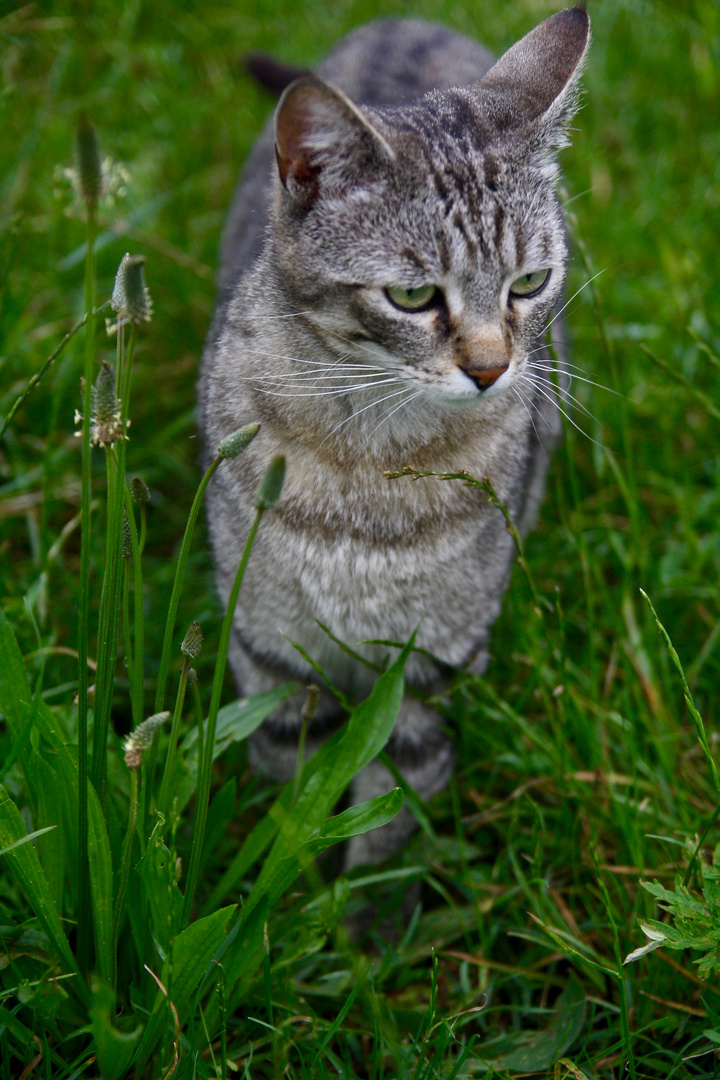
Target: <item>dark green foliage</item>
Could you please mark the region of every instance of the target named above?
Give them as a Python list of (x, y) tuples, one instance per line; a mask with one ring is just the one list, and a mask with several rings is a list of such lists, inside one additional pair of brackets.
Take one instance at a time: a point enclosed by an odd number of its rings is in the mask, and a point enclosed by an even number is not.
[[(720, 667), (720, 461), (717, 237), (720, 233), (720, 15), (714, 0), (591, 3), (594, 39), (571, 150), (563, 154), (574, 255), (567, 311), (577, 380), (540, 523), (526, 544), (492, 642), (493, 661), (482, 681), (458, 676), (451, 701), (438, 702), (456, 734), (458, 765), (451, 789), (428, 806), (406, 797), (421, 826), (407, 850), (388, 864), (343, 874), (321, 849), (394, 813), (399, 796), (333, 816), (333, 804), (347, 774), (384, 741), (399, 676), (390, 672), (354, 727), (307, 763), (299, 789), (267, 790), (248, 771), (244, 740), (278, 699), (274, 694), (238, 707), (226, 680), (211, 754), (201, 745), (222, 622), (200, 515), (162, 666), (163, 642), (177, 559), (200, 474), (193, 416), (197, 364), (213, 310), (216, 249), (237, 172), (273, 104), (241, 71), (242, 54), (262, 48), (295, 63), (311, 63), (352, 26), (376, 16), (411, 15), (448, 22), (500, 52), (558, 4), (376, 0), (146, 5), (83, 1), (22, 7), (0, 16), (3, 128), (0, 189), (0, 777), (0, 986), (0, 1080), (30, 1075), (165, 1076), (178, 1055), (175, 1077), (344, 1077), (425, 1079), (535, 1074), (560, 1079), (715, 1077), (720, 1040), (715, 783)], [(93, 527), (89, 550), (89, 658), (106, 664), (100, 695), (110, 725), (102, 790), (89, 787), (86, 840), (79, 840), (78, 619), (82, 440), (73, 437), (87, 326), (67, 338), (87, 312), (85, 203), (63, 171), (77, 167), (75, 140), (81, 112), (97, 131), (105, 194), (96, 200), (95, 307), (109, 300), (123, 254), (144, 255), (154, 321), (137, 326), (125, 467), (151, 491), (141, 508), (115, 485), (112, 528), (129, 515), (132, 559), (118, 559), (119, 661), (96, 645), (107, 552), (105, 450), (92, 449)], [(137, 771), (124, 764), (122, 738), (146, 715), (161, 675), (160, 709), (172, 708), (183, 662), (180, 636), (194, 619), (206, 638), (188, 679), (165, 820), (154, 814), (171, 726), (166, 723)], [(202, 760), (215, 767), (193, 911), (182, 916)], [(117, 363), (117, 341), (103, 332), (108, 307), (93, 317), (92, 386), (103, 362)], [(347, 937), (370, 897), (378, 918), (358, 947)], [(666, 941), (625, 967), (622, 959), (645, 944), (639, 922)], [(640, 589), (649, 596), (682, 664), (684, 685)], [(91, 856), (86, 884), (78, 872), (84, 842)], [(421, 903), (411, 915), (402, 904), (416, 885)], [(463, 482), (398, 477), (390, 483)], [(84, 889), (92, 902), (76, 927)], [(43, 374), (11, 415), (34, 374)]]

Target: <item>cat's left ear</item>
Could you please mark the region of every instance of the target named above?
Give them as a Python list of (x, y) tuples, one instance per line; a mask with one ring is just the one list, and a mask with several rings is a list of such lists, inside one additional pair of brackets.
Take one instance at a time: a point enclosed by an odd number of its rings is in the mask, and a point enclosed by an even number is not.
[(577, 87), (590, 40), (590, 19), (584, 7), (578, 6), (557, 13), (544, 21), (507, 51), (479, 83), (479, 87), (501, 97), (510, 107), (515, 117), (524, 125), (530, 124), (545, 147), (560, 147), (567, 144), (566, 127), (577, 107)]
[(275, 153), (280, 180), (287, 191), (308, 206), (324, 191), (329, 194), (342, 195), (352, 188), (362, 187), (381, 177), (395, 157), (394, 152), (385, 139), (351, 101), (339, 90), (316, 76), (308, 75), (295, 80), (284, 92), (278, 104), (275, 116)]

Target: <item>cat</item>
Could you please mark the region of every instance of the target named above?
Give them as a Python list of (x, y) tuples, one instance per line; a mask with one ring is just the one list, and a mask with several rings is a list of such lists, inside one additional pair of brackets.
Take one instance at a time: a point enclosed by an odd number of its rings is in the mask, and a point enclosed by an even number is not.
[[(562, 368), (561, 307), (568, 254), (557, 183), (556, 151), (565, 145), (590, 32), (587, 12), (577, 6), (550, 16), (495, 62), (483, 48), (446, 29), (416, 21), (379, 21), (354, 30), (318, 67), (285, 87), (273, 118), (248, 161), (229, 218), (222, 246), (218, 306), (204, 354), (200, 384), (200, 422), (208, 461), (221, 438), (245, 423), (260, 421), (262, 431), (245, 453), (219, 470), (208, 492), (208, 516), (220, 595), (226, 601), (253, 512), (253, 495), (271, 456), (282, 452), (288, 459), (282, 500), (263, 522), (250, 560), (234, 622), (229, 658), (241, 693), (254, 693), (315, 674), (283, 634), (300, 643), (350, 699), (362, 700), (376, 675), (337, 647), (318, 622), (369, 659), (378, 663), (388, 650), (357, 643), (375, 639), (405, 642), (417, 627), (417, 646), (405, 668), (409, 685), (431, 693), (443, 689), (447, 666), (483, 673), (489, 637), (512, 568), (513, 542), (500, 512), (467, 485), (433, 479), (387, 481), (382, 472), (404, 466), (488, 477), (521, 532), (530, 528), (541, 498), (549, 454), (560, 430), (547, 327)], [(426, 800), (446, 785), (452, 768), (452, 746), (434, 710), (406, 693), (388, 750), (406, 781)], [(288, 699), (254, 734), (249, 751), (255, 768), (282, 781), (295, 771), (302, 696)], [(392, 823), (349, 842), (347, 866), (379, 859), (404, 844), (414, 825), (405, 808)], [(355, 780), (351, 798), (357, 803), (389, 790), (395, 783), (384, 765), (374, 761)], [(344, 720), (332, 694), (323, 691), (307, 742), (317, 745)]]

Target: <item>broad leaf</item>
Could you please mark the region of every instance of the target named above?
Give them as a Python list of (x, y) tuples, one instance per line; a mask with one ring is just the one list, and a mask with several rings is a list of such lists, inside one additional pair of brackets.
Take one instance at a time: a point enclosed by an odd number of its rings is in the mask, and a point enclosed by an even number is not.
[[(226, 938), (226, 929), (230, 918), (235, 910), (235, 905), (218, 910), (208, 917), (195, 921), (172, 941), (171, 952), (163, 966), (162, 981), (175, 1008), (180, 1011), (200, 985), (210, 964)], [(165, 1004), (167, 1000), (162, 992), (158, 991), (153, 1008), (135, 1064), (136, 1072), (140, 1073), (149, 1060), (166, 1025)]]
[(155, 826), (144, 855), (136, 867), (143, 882), (145, 894), (149, 903), (152, 933), (164, 960), (179, 929), (182, 909), (182, 895), (178, 887), (175, 859), (163, 840), (164, 821), (160, 820)]
[(94, 980), (90, 1007), (91, 1027), (95, 1045), (96, 1058), (102, 1080), (122, 1080), (127, 1074), (131, 1061), (143, 1032), (142, 1024), (128, 1031), (119, 1030), (113, 1023), (115, 1013), (113, 992), (107, 984)]
[[(35, 915), (55, 950), (56, 956), (66, 971), (77, 974), (78, 970), (36, 851), (31, 842), (17, 845), (17, 841), (24, 839), (27, 835), (26, 826), (18, 810), (4, 787), (0, 784), (0, 846), (5, 849), (4, 860), (27, 899)], [(76, 985), (85, 989), (79, 977)]]

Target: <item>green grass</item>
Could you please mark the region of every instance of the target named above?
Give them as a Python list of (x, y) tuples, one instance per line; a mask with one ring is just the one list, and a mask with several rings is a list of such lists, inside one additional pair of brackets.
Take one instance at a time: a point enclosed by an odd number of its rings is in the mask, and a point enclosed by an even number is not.
[[(177, 1077), (443, 1077), (711, 1078), (719, 1074), (720, 996), (712, 934), (720, 931), (711, 857), (718, 842), (716, 772), (720, 659), (720, 434), (717, 239), (720, 229), (719, 12), (713, 0), (604, 2), (591, 4), (594, 38), (572, 149), (563, 154), (574, 253), (568, 296), (599, 274), (568, 306), (573, 361), (594, 385), (579, 380), (538, 527), (525, 544), (529, 574), (516, 566), (483, 680), (458, 677), (451, 705), (441, 702), (458, 747), (458, 767), (450, 789), (418, 812), (423, 828), (389, 865), (340, 876), (331, 858), (313, 861), (329, 840), (392, 814), (398, 797), (327, 825), (335, 791), (389, 731), (398, 674), (388, 676), (340, 749), (334, 743), (286, 793), (264, 787), (248, 770), (244, 741), (263, 709), (233, 710), (231, 680), (225, 679), (210, 800), (192, 916), (182, 910), (201, 766), (196, 717), (207, 714), (223, 622), (201, 519), (190, 549), (165, 704), (172, 709), (183, 663), (180, 637), (195, 618), (206, 637), (185, 702), (174, 781), (175, 810), (163, 831), (146, 800), (148, 757), (139, 780), (138, 830), (125, 841), (135, 791), (121, 750), (138, 702), (137, 665), (115, 670), (105, 801), (90, 798), (88, 885), (77, 884), (78, 664), (81, 440), (74, 437), (86, 337), (79, 330), (15, 414), (0, 441), (0, 632), (2, 835), (7, 846), (0, 879), (0, 1077), (166, 1076), (178, 1051)], [(67, 181), (79, 112), (90, 115), (122, 192), (98, 205), (95, 303), (107, 300), (123, 253), (144, 254), (155, 316), (136, 333), (127, 469), (151, 489), (141, 569), (145, 716), (153, 700), (178, 553), (200, 475), (193, 409), (198, 361), (213, 309), (216, 248), (239, 167), (273, 105), (242, 73), (238, 59), (251, 48), (310, 63), (352, 26), (379, 15), (414, 15), (448, 22), (499, 52), (557, 6), (540, 0), (405, 4), (390, 0), (142, 5), (93, 2), (25, 7), (0, 18), (3, 153), (0, 176), (0, 419), (85, 312), (85, 209)], [(89, 655), (94, 660), (105, 559), (105, 459), (93, 450)], [(379, 923), (358, 948), (344, 929), (365, 893), (380, 899)], [(422, 883), (422, 904), (389, 948), (378, 927), (396, 919), (410, 882)], [(670, 926), (665, 945), (622, 968), (624, 956), (646, 943), (639, 921)], [(648, 595), (680, 658), (692, 705), (642, 590)], [(92, 364), (116, 355), (99, 318)], [(154, 797), (159, 791), (169, 732), (159, 737)], [(93, 914), (77, 934), (75, 922), (85, 887)], [(129, 583), (128, 610), (134, 627), (136, 587)]]

